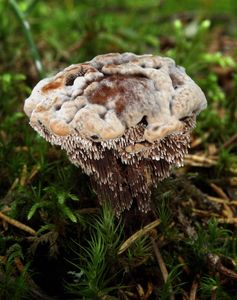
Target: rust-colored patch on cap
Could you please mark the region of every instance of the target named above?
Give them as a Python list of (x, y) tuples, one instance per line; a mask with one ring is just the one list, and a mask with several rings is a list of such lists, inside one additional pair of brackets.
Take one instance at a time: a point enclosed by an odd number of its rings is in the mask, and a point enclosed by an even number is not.
[(120, 75), (119, 77), (118, 75), (114, 75), (112, 76), (103, 78), (100, 82), (100, 83), (99, 87), (94, 90), (88, 95), (91, 103), (96, 104), (104, 105), (105, 104), (113, 98), (121, 94), (123, 98), (125, 91), (126, 93), (124, 86), (120, 84), (123, 80)]
[(61, 77), (60, 77), (55, 80), (47, 84), (42, 88), (42, 92), (47, 93), (60, 87), (63, 86), (64, 82), (63, 78)]
[(137, 85), (143, 85), (145, 91), (147, 87), (146, 82), (148, 79), (143, 76), (132, 75), (128, 76), (117, 75), (107, 76), (100, 81), (100, 85), (96, 88), (90, 93), (88, 95), (90, 102), (94, 104), (104, 105), (110, 102), (115, 101), (115, 111), (119, 114), (123, 112), (126, 107), (128, 100), (132, 98), (133, 100), (137, 99), (136, 95)]

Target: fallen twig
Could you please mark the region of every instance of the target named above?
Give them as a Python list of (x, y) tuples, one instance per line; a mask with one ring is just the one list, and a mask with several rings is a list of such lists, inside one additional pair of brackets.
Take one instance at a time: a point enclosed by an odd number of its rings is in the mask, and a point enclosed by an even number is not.
[(118, 254), (121, 254), (127, 249), (139, 238), (143, 236), (150, 231), (160, 224), (160, 220), (158, 219), (157, 219), (144, 227), (138, 231), (136, 232), (125, 241), (119, 248)]
[(210, 212), (211, 211), (206, 211), (194, 208), (192, 208), (193, 213), (196, 215), (198, 215), (210, 217), (218, 217), (220, 216), (216, 213)]
[(222, 198), (226, 200), (230, 200), (228, 196), (226, 194), (222, 189), (223, 188), (221, 188), (215, 184), (214, 183), (210, 183), (210, 185), (215, 192)]
[(208, 157), (204, 155), (197, 155), (188, 154), (185, 158), (185, 164), (187, 165), (194, 166), (205, 167), (209, 167), (213, 166), (217, 164), (217, 157)]
[[(153, 249), (162, 274), (163, 279), (166, 284), (168, 277), (168, 275), (169, 275), (165, 264), (162, 256), (158, 246), (153, 237), (151, 236), (150, 238), (152, 243)], [(174, 295), (171, 295), (170, 298), (170, 300), (175, 300)]]
[(198, 283), (196, 279), (193, 281), (193, 282), (191, 287), (189, 299), (192, 300), (196, 300), (197, 298)]
[(228, 201), (225, 199), (211, 196), (207, 195), (206, 194), (207, 199), (212, 202), (223, 204), (225, 203), (229, 205), (236, 206), (237, 206), (237, 200), (234, 200)]
[(168, 278), (168, 272), (165, 264), (161, 254), (159, 248), (156, 243), (153, 237), (151, 237), (151, 241), (153, 246), (153, 251), (154, 249), (155, 255), (156, 257), (161, 271), (164, 282), (166, 282)]
[(14, 0), (10, 0), (9, 3), (12, 9), (16, 15), (18, 19), (20, 24), (22, 27), (23, 33), (28, 44), (35, 66), (36, 69), (38, 73), (39, 77), (43, 78), (44, 76), (44, 70), (41, 61), (39, 53), (35, 43), (34, 44), (33, 38), (31, 32), (30, 25), (26, 19), (25, 15), (24, 14), (21, 10), (18, 3)]
[(218, 222), (226, 224), (230, 224), (237, 225), (237, 217), (232, 217), (234, 218), (218, 218)]
[(211, 265), (213, 267), (219, 272), (233, 279), (237, 280), (237, 273), (227, 268), (221, 263), (221, 259), (218, 255), (211, 253), (210, 253), (207, 255), (208, 261)]
[(32, 235), (36, 235), (36, 231), (30, 227), (22, 223), (7, 216), (1, 212), (0, 213), (0, 219), (1, 219), (10, 224), (22, 230), (31, 234)]
[(236, 133), (231, 137), (224, 143), (222, 147), (225, 148), (227, 148), (232, 144), (236, 142), (237, 142), (237, 133)]
[(228, 196), (226, 194), (220, 187), (213, 183), (210, 183), (211, 188), (222, 198), (227, 201), (222, 203), (224, 207), (224, 212), (223, 210), (224, 215), (228, 218), (233, 218), (233, 212), (229, 206), (230, 202), (230, 200)]
[(15, 189), (19, 182), (19, 178), (16, 178), (7, 192), (5, 196), (5, 197), (0, 201), (6, 205), (10, 203), (11, 201), (11, 195), (13, 190)]

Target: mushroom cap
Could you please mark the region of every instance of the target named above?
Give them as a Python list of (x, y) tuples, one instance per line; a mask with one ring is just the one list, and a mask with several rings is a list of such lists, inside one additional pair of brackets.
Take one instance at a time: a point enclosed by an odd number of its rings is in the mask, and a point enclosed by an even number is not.
[(49, 142), (59, 145), (66, 150), (70, 160), (77, 166), (81, 166), (85, 173), (91, 176), (92, 182), (100, 194), (101, 201), (107, 197), (111, 201), (118, 215), (125, 209), (129, 209), (135, 198), (141, 211), (146, 211), (150, 209), (150, 188), (160, 180), (168, 176), (173, 166), (181, 166), (189, 146), (191, 129), (195, 126), (196, 115), (205, 108), (207, 104), (205, 96), (200, 88), (185, 72), (184, 68), (177, 66), (171, 58), (149, 55), (136, 55), (132, 53), (111, 53), (104, 55), (100, 55), (85, 63), (72, 65), (57, 74), (53, 77), (41, 80), (34, 88), (29, 98), (25, 100), (24, 110), (30, 120), (31, 126)]
[(25, 102), (24, 110), (30, 119), (30, 123), (36, 130), (43, 125), (49, 133), (58, 136), (65, 136), (76, 134), (88, 140), (101, 141), (120, 138), (128, 128), (135, 127), (145, 116), (147, 124), (143, 137), (145, 141), (152, 142), (165, 137), (173, 132), (182, 131), (183, 127), (182, 119), (197, 114), (206, 107), (206, 99), (202, 91), (190, 77), (185, 73), (184, 69), (176, 65), (172, 59), (157, 56), (145, 55), (140, 56), (130, 53), (119, 54), (113, 53), (98, 56), (86, 63), (72, 65), (50, 78), (41, 80), (33, 90), (31, 95)]

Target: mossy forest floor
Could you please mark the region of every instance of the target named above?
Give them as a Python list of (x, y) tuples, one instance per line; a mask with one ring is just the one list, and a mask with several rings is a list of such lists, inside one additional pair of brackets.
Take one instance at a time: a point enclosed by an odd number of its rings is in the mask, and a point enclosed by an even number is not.
[[(229, 0), (211, 1), (183, 1), (125, 0), (51, 1), (1, 0), (0, 8), (0, 299), (16, 300), (21, 299), (143, 299), (182, 299), (186, 300), (219, 299), (237, 299), (237, 89), (237, 2)], [(52, 74), (72, 63), (82, 62), (102, 53), (129, 51), (139, 54), (148, 53), (173, 57), (202, 88), (208, 98), (208, 107), (198, 118), (198, 124), (192, 135), (192, 145), (184, 167), (176, 170), (153, 190), (153, 211), (147, 214), (139, 213), (135, 206), (116, 220), (110, 206), (99, 207), (96, 194), (91, 188), (89, 178), (70, 163), (63, 151), (50, 145), (31, 129), (23, 112), (24, 99), (29, 95), (32, 88), (42, 77)]]

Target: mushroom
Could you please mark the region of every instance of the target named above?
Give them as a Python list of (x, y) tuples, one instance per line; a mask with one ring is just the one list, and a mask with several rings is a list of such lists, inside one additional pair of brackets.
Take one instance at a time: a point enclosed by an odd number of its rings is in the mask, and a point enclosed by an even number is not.
[(139, 210), (146, 212), (151, 209), (151, 188), (170, 174), (172, 167), (181, 167), (190, 144), (190, 133), (195, 124), (197, 114), (207, 107), (206, 98), (202, 91), (197, 85), (185, 72), (184, 68), (177, 66), (171, 58), (149, 55), (136, 55), (132, 53), (111, 53), (97, 56), (90, 61), (84, 63), (71, 65), (53, 77), (41, 80), (34, 88), (29, 98), (25, 100), (24, 110), (30, 120), (30, 125), (42, 136), (52, 144), (59, 145), (65, 150), (71, 162), (82, 169), (89, 176), (101, 202), (110, 201), (118, 216), (126, 209), (130, 209), (134, 199), (137, 203)]

